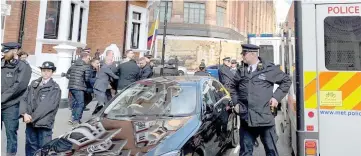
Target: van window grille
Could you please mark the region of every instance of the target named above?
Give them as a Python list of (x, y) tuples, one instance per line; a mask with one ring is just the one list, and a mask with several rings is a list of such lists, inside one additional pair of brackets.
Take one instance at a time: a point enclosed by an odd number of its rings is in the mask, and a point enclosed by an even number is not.
[(324, 19), (324, 29), (325, 51), (325, 67), (329, 70), (338, 70), (361, 71), (361, 62), (360, 64), (361, 56), (361, 16), (343, 16), (341, 17), (331, 16)]

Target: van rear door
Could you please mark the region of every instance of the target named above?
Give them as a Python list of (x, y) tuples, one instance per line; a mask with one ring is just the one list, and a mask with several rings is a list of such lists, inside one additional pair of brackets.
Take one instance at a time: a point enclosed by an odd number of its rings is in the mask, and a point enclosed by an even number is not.
[(312, 93), (317, 99), (317, 104), (319, 119), (318, 123), (320, 152), (323, 156), (361, 156), (361, 150), (360, 146), (361, 134), (361, 66), (361, 3), (342, 4), (328, 4), (316, 5), (316, 28), (317, 50), (317, 77), (316, 81), (317, 89)]

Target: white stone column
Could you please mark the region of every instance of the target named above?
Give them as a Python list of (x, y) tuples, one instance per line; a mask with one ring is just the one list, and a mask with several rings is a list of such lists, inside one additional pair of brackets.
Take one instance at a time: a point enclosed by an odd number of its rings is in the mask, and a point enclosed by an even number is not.
[[(42, 53), (42, 42), (38, 40), (40, 40), (44, 39), (45, 22), (47, 9), (47, 0), (41, 0), (40, 2), (40, 6), (38, 19), (37, 32), (36, 41), (35, 52), (35, 56), (37, 57), (41, 57)], [(36, 65), (41, 65), (41, 59), (36, 59)]]
[(59, 25), (58, 36), (58, 40), (67, 41), (68, 39), (69, 31), (70, 27), (70, 23), (71, 5), (71, 1), (69, 0), (61, 0), (60, 16)]
[[(76, 48), (76, 47), (63, 44), (61, 44), (54, 47), (53, 48), (57, 51), (58, 61), (56, 65), (57, 68), (56, 75), (60, 75), (62, 73), (66, 73), (68, 69), (69, 69), (71, 65), (72, 55), (75, 52)], [(62, 99), (68, 98), (68, 88), (67, 90), (68, 83), (68, 79), (64, 77), (61, 77), (55, 80), (59, 85), (62, 91), (62, 96), (61, 94)]]
[(90, 6), (89, 5), (89, 1), (84, 2), (88, 4), (86, 5), (89, 7), (85, 8), (84, 7), (83, 14), (82, 23), (81, 38), (81, 43), (84, 43), (85, 44), (87, 40), (87, 36), (88, 24), (89, 10)]
[(75, 8), (73, 20), (74, 21), (73, 24), (73, 30), (69, 30), (72, 31), (72, 40), (73, 42), (77, 42), (78, 36), (79, 25), (80, 15), (80, 7), (81, 9), (80, 5), (76, 5)]

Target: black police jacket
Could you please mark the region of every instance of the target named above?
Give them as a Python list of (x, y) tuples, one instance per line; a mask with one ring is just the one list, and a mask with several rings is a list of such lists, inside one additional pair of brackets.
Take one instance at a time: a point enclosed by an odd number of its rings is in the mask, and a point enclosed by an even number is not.
[[(248, 66), (238, 68), (234, 81), (229, 88), (233, 103), (235, 104), (239, 104), (240, 110), (241, 118), (247, 122), (250, 127), (268, 126), (272, 126), (275, 124), (274, 120), (274, 116), (272, 115), (269, 102), (272, 97), (276, 99), (280, 103), (283, 98), (287, 94), (291, 84), (291, 81), (288, 75), (281, 71), (280, 68), (269, 62), (264, 61), (260, 58), (260, 62), (254, 72), (248, 72)], [(278, 84), (279, 86), (274, 93), (274, 84)]]
[(219, 76), (219, 80), (227, 89), (228, 91), (232, 82), (233, 83), (234, 78), (234, 74), (231, 72), (230, 67), (223, 65), (219, 68), (219, 73), (218, 71)]
[(25, 92), (30, 80), (32, 72), (32, 70), (29, 64), (25, 61), (17, 60), (13, 60), (9, 62), (4, 62), (4, 60), (2, 60), (1, 73), (1, 109), (4, 109), (16, 104), (18, 104), (24, 93)]
[(24, 97), (20, 103), (19, 114), (21, 115), (25, 113), (29, 114), (32, 118), (31, 124), (35, 127), (52, 129), (54, 125), (55, 117), (56, 116), (61, 98), (61, 90), (58, 84), (51, 78), (46, 84), (42, 86), (40, 84), (43, 78), (39, 78), (39, 79), (32, 81), (24, 95)]

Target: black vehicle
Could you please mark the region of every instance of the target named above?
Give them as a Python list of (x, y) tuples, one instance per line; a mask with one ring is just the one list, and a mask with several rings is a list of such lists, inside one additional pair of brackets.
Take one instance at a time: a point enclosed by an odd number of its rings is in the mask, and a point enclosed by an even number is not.
[(222, 150), (228, 147), (235, 147), (238, 143), (238, 137), (237, 118), (230, 109), (226, 110), (230, 104), (231, 100), (229, 93), (226, 90), (217, 80), (209, 77), (200, 77), (196, 76), (182, 77), (160, 77), (138, 81), (130, 85), (109, 102), (102, 110), (92, 117), (88, 122), (81, 124), (77, 127), (46, 145), (42, 149), (38, 151), (37, 155), (102, 155), (106, 156), (115, 155), (136, 155), (159, 156), (203, 155), (205, 156), (220, 155)]

